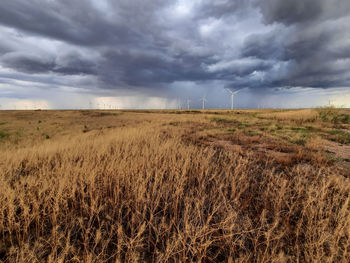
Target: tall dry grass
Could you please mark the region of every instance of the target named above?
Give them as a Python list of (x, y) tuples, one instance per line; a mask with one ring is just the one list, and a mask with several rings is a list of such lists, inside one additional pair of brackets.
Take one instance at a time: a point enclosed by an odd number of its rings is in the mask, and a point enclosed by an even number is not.
[(253, 151), (242, 154), (186, 143), (182, 138), (184, 131), (150, 123), (141, 127), (121, 127), (110, 130), (94, 131), (82, 135), (62, 138), (56, 141), (46, 141), (39, 145), (13, 151), (9, 149), (0, 152), (0, 262), (211, 262), (350, 262), (350, 179), (339, 175), (326, 166), (312, 166), (302, 163), (289, 167), (275, 169), (271, 160), (258, 159)]
[(281, 121), (294, 121), (301, 122), (310, 121), (315, 122), (318, 117), (318, 112), (314, 109), (301, 109), (299, 110), (284, 110), (275, 112), (267, 111), (265, 114), (262, 110), (262, 112), (259, 116), (266, 118), (270, 118)]

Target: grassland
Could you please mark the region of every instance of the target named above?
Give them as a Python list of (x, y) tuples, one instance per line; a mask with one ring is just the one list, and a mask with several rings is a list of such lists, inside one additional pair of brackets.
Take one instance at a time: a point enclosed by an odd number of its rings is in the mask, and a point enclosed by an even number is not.
[(170, 111), (0, 111), (0, 262), (350, 262), (350, 110), (325, 108), (308, 110)]

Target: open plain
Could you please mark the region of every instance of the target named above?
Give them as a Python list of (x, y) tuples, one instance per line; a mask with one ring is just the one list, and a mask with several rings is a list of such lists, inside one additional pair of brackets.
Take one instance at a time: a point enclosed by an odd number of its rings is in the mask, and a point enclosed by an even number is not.
[(123, 111), (91, 110), (61, 111), (0, 111), (0, 262), (350, 262), (350, 110), (329, 108), (294, 110), (204, 110)]

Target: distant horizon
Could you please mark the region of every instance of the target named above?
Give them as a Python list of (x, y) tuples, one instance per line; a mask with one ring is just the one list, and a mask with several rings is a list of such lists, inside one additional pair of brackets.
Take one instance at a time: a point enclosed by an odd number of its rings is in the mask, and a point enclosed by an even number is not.
[(230, 96), (226, 89), (234, 91), (244, 89), (234, 98), (236, 107), (257, 107), (260, 102), (271, 107), (285, 108), (296, 107), (308, 108), (327, 104), (330, 99), (337, 106), (350, 107), (350, 0), (284, 0), (230, 0), (216, 1), (202, 0), (150, 1), (136, 0), (122, 1), (118, 0), (58, 1), (12, 0), (0, 4), (0, 104), (4, 108), (21, 108), (38, 106), (42, 108), (84, 108), (89, 101), (96, 104), (105, 102), (123, 108), (175, 108), (178, 100), (191, 99), (193, 107), (201, 108), (200, 97), (205, 96), (209, 98), (208, 107), (215, 107), (222, 104), (230, 108)]
[(0, 111), (46, 111), (44, 110), (51, 111), (64, 111), (85, 110), (90, 111), (88, 110), (109, 111), (126, 111), (130, 110), (141, 111), (160, 111), (164, 110), (165, 111), (169, 110), (174, 111), (189, 111), (193, 110), (200, 111), (211, 110), (209, 111), (216, 110), (234, 111), (237, 110), (263, 110), (276, 109), (287, 110), (310, 109), (318, 109), (318, 108), (322, 109), (326, 108), (345, 109), (350, 109), (350, 107), (337, 106), (331, 105), (332, 106), (324, 105), (326, 106), (303, 107), (292, 107), (288, 108), (276, 107), (266, 107), (256, 108), (244, 107), (231, 109), (231, 108), (189, 108), (190, 109), (184, 108), (104, 108), (48, 108), (41, 108), (13, 109), (9, 108), (5, 109), (0, 108)]

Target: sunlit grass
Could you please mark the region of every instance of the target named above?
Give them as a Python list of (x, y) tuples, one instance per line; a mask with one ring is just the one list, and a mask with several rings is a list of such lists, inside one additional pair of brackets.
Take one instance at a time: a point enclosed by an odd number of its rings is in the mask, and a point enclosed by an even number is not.
[[(324, 142), (328, 136), (346, 136), (347, 124), (342, 129), (329, 120), (326, 126), (317, 114), (296, 112), (304, 116), (297, 123), (291, 111), (282, 117), (270, 118), (266, 110), (236, 113), (229, 111), (206, 111), (120, 112), (68, 111), (8, 112), (0, 114), (10, 134), (0, 145), (0, 262), (232, 262), (348, 262), (350, 258), (350, 194), (349, 170), (343, 169), (339, 164), (348, 160), (338, 158), (325, 151)], [(314, 122), (308, 121), (312, 116), (318, 117)], [(15, 131), (21, 131), (21, 136), (16, 136)]]

